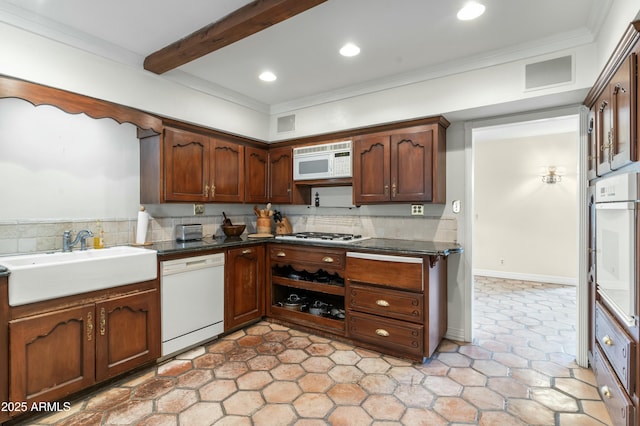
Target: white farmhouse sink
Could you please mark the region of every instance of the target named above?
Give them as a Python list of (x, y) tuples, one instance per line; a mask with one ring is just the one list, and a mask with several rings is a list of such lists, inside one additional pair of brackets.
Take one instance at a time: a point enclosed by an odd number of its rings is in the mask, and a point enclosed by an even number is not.
[(94, 250), (20, 255), (16, 256), (0, 257), (0, 265), (4, 265), (10, 270), (9, 281), (9, 305), (14, 306), (123, 285), (149, 280), (157, 278), (157, 251), (142, 248), (123, 246)]

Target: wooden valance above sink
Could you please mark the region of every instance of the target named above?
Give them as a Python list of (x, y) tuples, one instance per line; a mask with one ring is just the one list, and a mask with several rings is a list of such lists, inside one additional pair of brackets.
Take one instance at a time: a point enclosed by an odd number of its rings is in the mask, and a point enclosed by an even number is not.
[(120, 123), (130, 123), (142, 130), (161, 133), (163, 128), (162, 121), (156, 116), (128, 107), (102, 100), (58, 89), (5, 76), (0, 76), (0, 98), (18, 98), (29, 102), (36, 106), (43, 105), (51, 105), (71, 114), (83, 113), (95, 119), (110, 118)]

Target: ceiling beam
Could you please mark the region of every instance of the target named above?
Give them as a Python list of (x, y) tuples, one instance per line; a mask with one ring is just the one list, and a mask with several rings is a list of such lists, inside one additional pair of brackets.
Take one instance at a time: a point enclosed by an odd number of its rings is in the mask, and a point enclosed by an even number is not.
[(218, 21), (204, 27), (188, 36), (169, 45), (147, 56), (144, 61), (144, 68), (157, 74), (161, 74), (222, 48), (323, 3), (328, 0), (256, 0), (235, 11)]

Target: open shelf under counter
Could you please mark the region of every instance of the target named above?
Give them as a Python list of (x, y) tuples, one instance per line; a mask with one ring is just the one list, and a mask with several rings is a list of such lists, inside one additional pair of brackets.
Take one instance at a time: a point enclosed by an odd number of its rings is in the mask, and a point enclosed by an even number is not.
[(297, 280), (276, 276), (272, 276), (272, 284), (301, 289), (319, 293), (341, 296), (345, 296), (345, 288), (342, 286), (328, 284)]
[(311, 314), (306, 312), (296, 311), (284, 308), (276, 305), (271, 305), (271, 313), (273, 317), (304, 326), (325, 331), (341, 336), (345, 336), (345, 321)]

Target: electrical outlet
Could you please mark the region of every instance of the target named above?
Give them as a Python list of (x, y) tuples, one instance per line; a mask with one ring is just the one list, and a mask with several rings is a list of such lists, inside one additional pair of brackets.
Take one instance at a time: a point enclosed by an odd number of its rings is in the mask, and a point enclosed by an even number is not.
[(205, 208), (204, 204), (195, 204), (193, 205), (194, 211), (194, 215), (200, 215), (204, 214), (205, 210)]
[(424, 215), (424, 206), (422, 205), (411, 204), (411, 215), (415, 215), (422, 216)]

